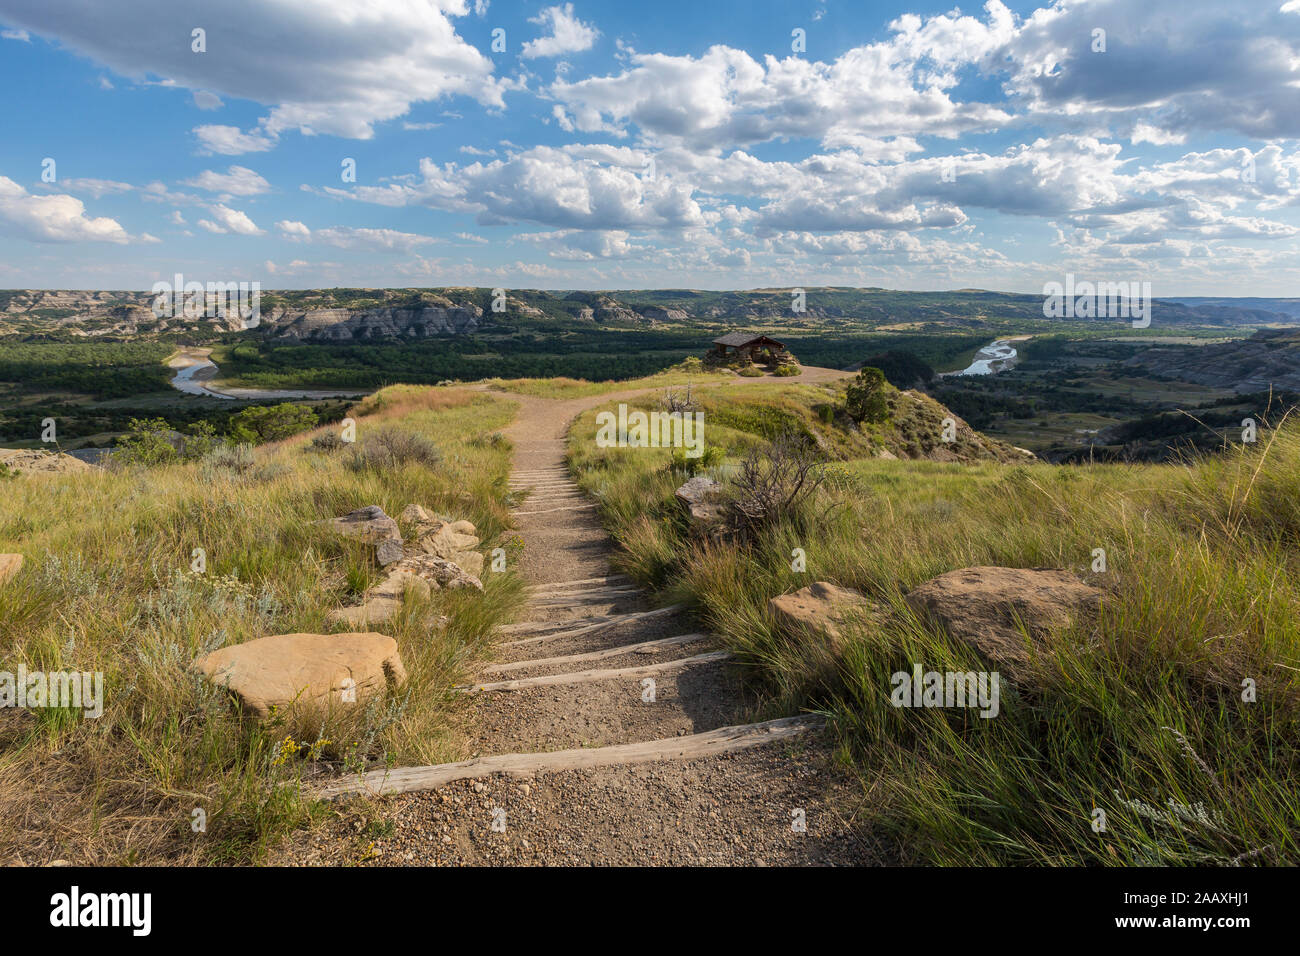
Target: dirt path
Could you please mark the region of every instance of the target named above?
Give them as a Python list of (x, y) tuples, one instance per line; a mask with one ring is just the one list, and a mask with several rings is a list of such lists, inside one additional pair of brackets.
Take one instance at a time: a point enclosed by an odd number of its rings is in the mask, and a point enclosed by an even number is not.
[[(531, 491), (514, 516), (524, 544), (522, 573), (532, 588), (522, 621), (502, 631), (497, 660), (477, 676), (471, 759), (462, 763), (368, 775), (362, 787), (396, 795), (380, 800), (381, 825), (349, 819), (341, 801), (342, 820), (297, 849), (292, 863), (363, 862), (384, 865), (852, 864), (880, 862), (875, 848), (864, 844), (849, 814), (862, 800), (856, 782), (832, 766), (823, 732), (814, 717), (791, 715), (791, 720), (757, 723), (738, 671), (717, 640), (671, 608), (657, 610), (644, 593), (610, 571), (611, 542), (564, 466), (565, 434), (573, 417), (595, 406), (647, 393), (644, 389), (564, 401), (521, 396), (518, 418), (507, 431), (516, 448), (512, 486)], [(827, 381), (846, 373), (807, 368), (802, 376), (781, 381)], [(340, 782), (339, 789), (358, 788), (354, 780)]]

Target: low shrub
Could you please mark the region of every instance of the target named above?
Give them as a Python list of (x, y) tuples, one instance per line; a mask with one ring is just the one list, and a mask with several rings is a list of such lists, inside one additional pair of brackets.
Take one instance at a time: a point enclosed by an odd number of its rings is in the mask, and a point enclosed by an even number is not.
[(385, 427), (369, 433), (353, 451), (347, 465), (356, 472), (369, 469), (390, 470), (412, 463), (432, 468), (442, 461), (442, 453), (436, 444), (423, 436), (404, 429)]

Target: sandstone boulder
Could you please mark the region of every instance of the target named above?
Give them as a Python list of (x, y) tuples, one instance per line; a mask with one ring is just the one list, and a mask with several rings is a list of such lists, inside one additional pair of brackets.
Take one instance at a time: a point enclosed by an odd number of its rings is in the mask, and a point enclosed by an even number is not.
[(713, 479), (703, 475), (697, 475), (687, 481), (676, 490), (675, 497), (688, 513), (692, 527), (698, 530), (705, 530), (720, 525), (723, 519), (722, 500), (722, 485)]
[(401, 523), (410, 533), (414, 537), (418, 537), (424, 534), (435, 532), (447, 524), (445, 520), (434, 513), (417, 504), (411, 504), (404, 509), (399, 517)]
[(844, 649), (844, 626), (847, 620), (857, 617), (865, 617), (871, 613), (871, 603), (861, 592), (825, 582), (817, 582), (795, 592), (781, 595), (769, 600), (769, 608), (781, 627), (797, 634), (807, 634), (826, 640), (834, 652), (839, 653)]
[(23, 566), (24, 562), (24, 555), (16, 553), (5, 553), (0, 555), (0, 584), (2, 584), (19, 572)]
[(407, 557), (393, 567), (394, 571), (402, 571), (411, 573), (423, 579), (433, 587), (452, 589), (471, 587), (481, 591), (483, 587), (480, 580), (452, 561), (430, 554), (415, 554)]
[(406, 507), (399, 516), (399, 522), (412, 529), (417, 537), (429, 534), (434, 534), (446, 530), (459, 534), (473, 535), (477, 532), (475, 526), (467, 520), (452, 521), (432, 512), (416, 503)]
[(407, 677), (394, 639), (374, 632), (334, 634), (288, 634), (267, 637), (220, 649), (197, 660), (194, 667), (215, 684), (229, 688), (252, 713), (265, 718), (273, 707), (295, 703), (300, 706), (351, 705), (347, 699), (352, 688), (358, 703), (369, 695), (403, 684)]
[(473, 535), (461, 533), (452, 530), (449, 524), (434, 533), (421, 535), (419, 539), (419, 546), (425, 553), (448, 560), (453, 560), (453, 556), (459, 552), (472, 550), (481, 543), (479, 538)]
[(906, 602), (915, 612), (938, 623), (953, 636), (973, 646), (991, 663), (1011, 665), (1026, 663), (1030, 656), (1025, 631), (1036, 645), (1043, 646), (1051, 633), (1095, 618), (1100, 606), (1101, 591), (1064, 570), (991, 567), (972, 567), (949, 572), (926, 582), (906, 595)]
[(454, 554), (451, 558), (451, 562), (458, 566), (468, 574), (481, 579), (485, 559), (481, 553), (474, 551), (462, 551)]
[(418, 525), (424, 523), (430, 523), (437, 520), (435, 516), (418, 504), (409, 504), (401, 513), (397, 519), (404, 524)]

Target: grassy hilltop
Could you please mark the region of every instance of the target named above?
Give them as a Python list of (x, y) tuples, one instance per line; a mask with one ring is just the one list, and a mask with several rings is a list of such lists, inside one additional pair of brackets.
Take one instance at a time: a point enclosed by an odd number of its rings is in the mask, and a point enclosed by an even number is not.
[[(31, 566), (0, 589), (1, 667), (104, 671), (109, 705), (97, 721), (61, 709), (0, 711), (0, 860), (193, 863), (262, 861), (283, 838), (329, 811), (302, 796), (302, 783), (357, 767), (438, 762), (466, 757), (462, 702), (449, 691), (491, 650), (489, 637), (523, 602), (515, 574), (484, 574), (485, 594), (443, 591), (424, 601), (410, 595), (391, 627), (411, 677), (405, 693), (345, 719), (245, 721), (187, 667), (202, 651), (275, 633), (328, 631), (327, 612), (358, 597), (380, 574), (369, 551), (311, 524), (371, 503), (394, 515), (411, 502), (475, 523), (486, 547), (519, 548), (510, 528), (510, 444), (495, 434), (514, 418), (514, 394), (594, 400), (569, 430), (568, 463), (618, 545), (617, 566), (670, 601), (683, 601), (738, 654), (755, 695), (756, 718), (805, 708), (829, 715), (843, 761), (861, 780), (862, 804), (844, 809), (863, 827), (891, 835), (901, 862), (1108, 865), (1299, 862), (1300, 427), (1262, 429), (1257, 443), (1179, 465), (1045, 465), (960, 423), (954, 442), (939, 438), (948, 410), (924, 394), (884, 387), (885, 413), (858, 425), (844, 414), (845, 384), (740, 383), (722, 376), (672, 373), (636, 382), (496, 381), (498, 391), (406, 386), (386, 388), (352, 410), (360, 437), (395, 430), (439, 451), (372, 464), (313, 440), (334, 425), (254, 448), (220, 448), (197, 461), (8, 479), (0, 506), (0, 552), (23, 552)], [(973, 650), (908, 613), (901, 594), (935, 575), (973, 565), (1068, 568), (1106, 592), (1097, 624), (1055, 635), (1050, 650), (1004, 684), (1001, 715), (985, 721), (967, 710), (892, 708), (888, 675), (922, 661), (928, 669), (980, 670)], [(817, 490), (740, 537), (702, 538), (690, 531), (673, 493), (693, 471), (733, 484), (749, 455), (772, 468), (785, 448), (817, 459)], [(627, 403), (650, 411), (685, 398), (685, 379), (696, 383), (688, 401), (704, 415), (707, 453), (696, 462), (664, 449), (597, 448), (595, 413), (618, 403), (601, 395), (642, 387)], [(766, 600), (821, 579), (863, 591), (879, 612), (838, 647), (794, 639), (774, 626)], [(191, 812), (206, 809), (207, 840), (193, 839)], [(195, 547), (206, 550), (207, 574), (189, 573)], [(1101, 834), (1090, 825), (1098, 808), (1109, 822)], [(1106, 571), (1093, 572), (1096, 549), (1105, 549)], [(806, 554), (806, 569), (791, 569), (796, 548)], [(1253, 703), (1242, 700), (1246, 679), (1258, 690)]]

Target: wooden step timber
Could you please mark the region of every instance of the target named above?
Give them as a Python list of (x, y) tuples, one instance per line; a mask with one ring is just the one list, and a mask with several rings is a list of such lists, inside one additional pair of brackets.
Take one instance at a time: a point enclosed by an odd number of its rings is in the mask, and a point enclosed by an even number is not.
[(612, 620), (620, 615), (603, 614), (580, 618), (562, 620), (522, 622), (506, 625), (502, 625), (497, 628), (497, 634), (506, 635), (523, 633), (536, 634), (544, 631), (548, 632), (560, 630), (577, 625), (604, 623)]
[(684, 634), (666, 638), (607, 648), (591, 652), (555, 657), (525, 660), (490, 666), (485, 669), (485, 673), (504, 673), (539, 666), (554, 666), (605, 659), (635, 653), (640, 650), (664, 648), (707, 639), (709, 635), (703, 632)]
[(535, 611), (558, 612), (568, 610), (590, 614), (592, 610), (604, 605), (637, 601), (642, 595), (641, 590), (633, 588), (625, 591), (615, 591), (581, 596), (566, 594), (560, 594), (551, 599), (543, 600), (536, 597), (525, 606), (525, 610)]
[(544, 514), (566, 511), (572, 511), (596, 507), (595, 503), (585, 502), (580, 504), (540, 510), (526, 511), (515, 511), (510, 513), (517, 516)]
[(530, 596), (527, 607), (532, 608), (566, 606), (568, 602), (585, 603), (597, 603), (606, 598), (620, 599), (642, 593), (640, 588), (635, 585), (613, 586), (596, 589), (556, 593), (543, 599), (541, 593)]
[(540, 584), (527, 586), (529, 591), (551, 591), (573, 587), (603, 584), (613, 584), (631, 580), (627, 575), (619, 574), (610, 574), (603, 577), (598, 577)]
[(635, 667), (582, 671), (520, 679), (460, 686), (452, 689), (465, 693), (499, 692), (523, 690), (536, 687), (553, 686), (611, 680), (632, 680), (644, 677), (649, 677), (684, 669), (699, 664), (706, 664), (730, 660), (735, 656), (729, 651), (712, 651), (690, 657)]
[[(556, 631), (542, 635), (509, 642), (503, 642), (502, 646), (518, 646), (556, 638), (563, 638), (579, 636), (623, 623), (660, 616), (681, 610), (684, 605), (671, 605), (666, 607), (647, 611), (608, 616), (603, 620), (596, 621), (576, 629)], [(537, 622), (539, 626), (547, 622)], [(562, 622), (568, 624), (574, 622)]]
[(380, 796), (435, 789), (458, 780), (483, 778), (498, 773), (520, 775), (674, 760), (686, 760), (733, 752), (768, 743), (784, 740), (819, 727), (825, 722), (822, 716), (809, 714), (752, 724), (726, 727), (698, 734), (595, 748), (581, 748), (550, 752), (485, 756), (461, 762), (429, 766), (397, 768), (340, 778), (317, 789), (312, 795), (317, 799), (330, 800), (355, 795)]

